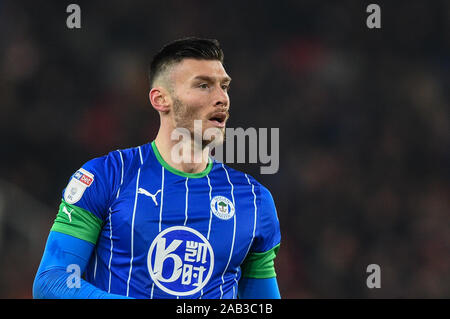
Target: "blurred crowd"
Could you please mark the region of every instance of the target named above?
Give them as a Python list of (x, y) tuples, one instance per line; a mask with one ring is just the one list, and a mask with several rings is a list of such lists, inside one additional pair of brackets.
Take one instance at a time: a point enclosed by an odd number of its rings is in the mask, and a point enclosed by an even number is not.
[[(248, 172), (269, 188), (275, 200), (281, 225), (282, 243), (276, 264), (282, 298), (450, 298), (450, 22), (450, 3), (446, 1), (410, 1), (396, 4), (379, 2), (382, 10), (382, 29), (370, 30), (365, 26), (366, 13), (364, 5), (354, 1), (326, 2), (319, 4), (314, 1), (202, 2), (192, 1), (73, 1), (81, 6), (81, 29), (68, 29), (66, 7), (71, 2), (57, 1), (0, 1), (0, 131), (1, 135), (0, 180), (0, 298), (30, 298), (32, 282), (67, 180), (84, 162), (113, 150), (147, 143), (156, 136), (160, 120), (148, 101), (147, 66), (152, 56), (164, 43), (189, 35), (219, 39), (224, 50), (226, 71), (233, 77), (229, 127), (280, 128), (280, 169), (276, 175), (259, 175), (259, 164), (229, 165)], [(381, 271), (381, 289), (369, 289), (366, 284), (369, 264), (379, 264)]]

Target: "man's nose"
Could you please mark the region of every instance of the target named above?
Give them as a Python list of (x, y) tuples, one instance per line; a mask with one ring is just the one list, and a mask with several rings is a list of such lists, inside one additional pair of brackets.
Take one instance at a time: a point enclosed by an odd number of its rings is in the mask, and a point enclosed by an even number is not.
[(220, 106), (228, 108), (229, 106), (229, 97), (226, 91), (225, 91), (219, 86), (215, 91), (215, 95), (214, 97), (215, 101), (214, 105), (216, 106)]

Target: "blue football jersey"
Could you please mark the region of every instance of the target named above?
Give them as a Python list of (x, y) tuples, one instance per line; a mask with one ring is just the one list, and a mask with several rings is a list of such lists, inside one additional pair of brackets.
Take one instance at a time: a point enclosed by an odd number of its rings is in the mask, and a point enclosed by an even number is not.
[(72, 175), (67, 186), (63, 191), (63, 199), (52, 229), (94, 243), (95, 249), (85, 271), (85, 279), (97, 287), (111, 293), (140, 298), (237, 298), (238, 284), (241, 276), (253, 278), (269, 278), (275, 276), (274, 261), (280, 242), (280, 228), (273, 199), (269, 191), (252, 177), (211, 159), (206, 169), (200, 173), (190, 174), (179, 171), (169, 166), (160, 155), (154, 142), (133, 148), (114, 151), (105, 156), (90, 160)]

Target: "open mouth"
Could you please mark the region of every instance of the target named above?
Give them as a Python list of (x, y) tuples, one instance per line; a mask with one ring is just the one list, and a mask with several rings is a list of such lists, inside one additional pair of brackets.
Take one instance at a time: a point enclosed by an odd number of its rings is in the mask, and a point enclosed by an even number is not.
[(215, 126), (220, 127), (225, 127), (225, 123), (227, 118), (227, 114), (224, 112), (219, 112), (221, 113), (217, 113), (213, 114), (213, 116), (209, 118), (209, 122), (210, 120)]

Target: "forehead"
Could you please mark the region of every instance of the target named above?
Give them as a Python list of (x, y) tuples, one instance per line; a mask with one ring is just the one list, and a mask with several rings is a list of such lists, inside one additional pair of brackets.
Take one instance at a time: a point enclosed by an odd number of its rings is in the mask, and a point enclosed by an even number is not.
[(198, 77), (205, 76), (212, 78), (218, 81), (230, 80), (230, 78), (226, 72), (221, 62), (217, 60), (201, 60), (193, 59), (187, 58), (189, 59), (184, 59), (173, 67), (172, 72), (173, 79), (176, 83), (182, 82), (191, 81)]

